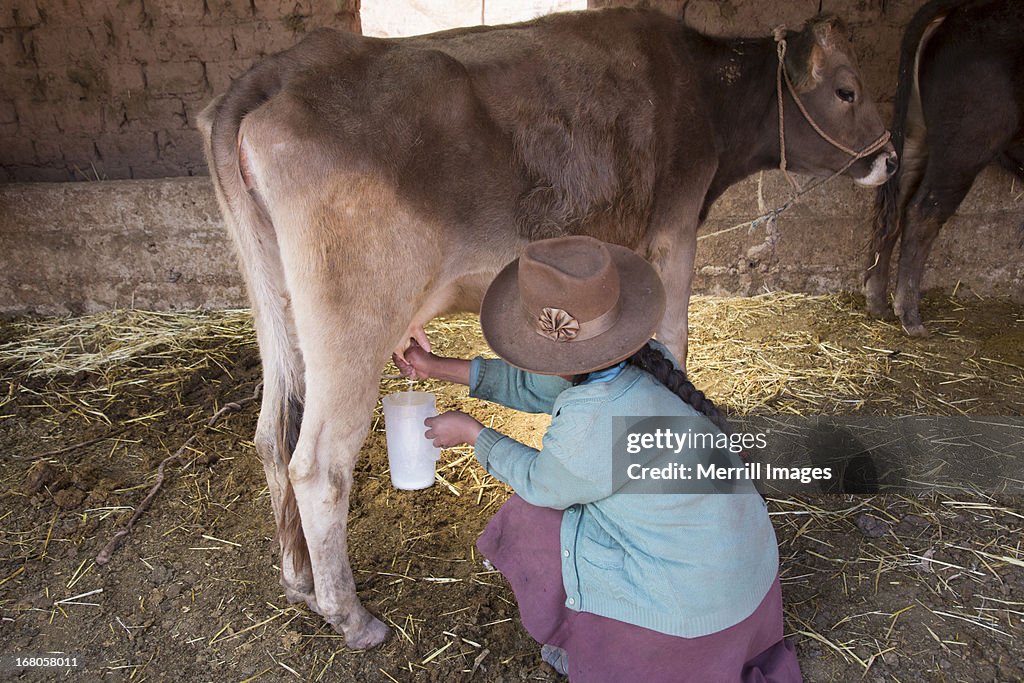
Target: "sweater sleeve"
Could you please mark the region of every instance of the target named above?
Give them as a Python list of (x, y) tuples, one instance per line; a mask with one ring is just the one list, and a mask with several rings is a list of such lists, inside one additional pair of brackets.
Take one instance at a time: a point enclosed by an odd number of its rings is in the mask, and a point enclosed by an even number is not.
[(490, 428), (482, 430), (476, 441), (476, 457), (488, 473), (512, 487), (523, 499), (534, 505), (558, 509), (603, 499), (612, 494), (611, 470), (600, 465), (601, 459), (590, 457), (596, 446), (587, 438), (594, 416), (563, 412), (545, 435), (540, 452)]
[(470, 371), (470, 396), (494, 402), (519, 411), (531, 413), (551, 413), (553, 404), (560, 393), (571, 386), (569, 382), (556, 376), (535, 374), (515, 368), (499, 359), (485, 359), (478, 357), (471, 362)]

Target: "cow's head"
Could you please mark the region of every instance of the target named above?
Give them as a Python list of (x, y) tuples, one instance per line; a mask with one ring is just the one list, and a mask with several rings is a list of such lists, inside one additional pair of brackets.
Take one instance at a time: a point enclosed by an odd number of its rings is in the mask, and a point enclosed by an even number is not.
[[(855, 56), (845, 26), (835, 17), (823, 15), (812, 20), (799, 32), (786, 32), (785, 68), (795, 92), (810, 118), (823, 132), (848, 149), (861, 151), (878, 141), (886, 130), (874, 102), (862, 84)], [(784, 115), (787, 161), (790, 169), (815, 175), (830, 175), (843, 167), (852, 157), (817, 132), (793, 100), (794, 93), (783, 83)], [(884, 183), (897, 169), (897, 158), (892, 143), (887, 143), (875, 152), (854, 162), (845, 172), (861, 185), (874, 186)]]

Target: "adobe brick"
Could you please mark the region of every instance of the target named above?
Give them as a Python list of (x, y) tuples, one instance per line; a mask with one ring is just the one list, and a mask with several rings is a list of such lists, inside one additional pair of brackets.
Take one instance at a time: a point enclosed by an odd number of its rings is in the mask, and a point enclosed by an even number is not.
[(142, 66), (136, 63), (115, 63), (107, 66), (107, 73), (111, 94), (117, 97), (131, 97), (134, 93), (143, 91), (145, 86)]
[(0, 64), (7, 66), (18, 64), (23, 66), (28, 60), (23, 41), (23, 36), (25, 32), (21, 29), (9, 28), (5, 29), (0, 29)]
[(279, 52), (292, 46), (300, 41), (305, 34), (283, 29), (280, 24), (275, 24), (265, 21), (256, 21), (234, 27), (232, 34), (237, 46), (237, 58), (254, 58)]
[(4, 137), (0, 138), (0, 162), (6, 165), (15, 164), (33, 164), (36, 162), (35, 151), (31, 140), (27, 136), (19, 135), (21, 136)]
[(68, 170), (72, 175), (74, 181), (89, 181), (106, 180), (110, 178), (100, 171), (95, 162), (90, 162), (82, 164), (66, 161), (65, 163)]
[(111, 89), (105, 66), (99, 61), (92, 57), (88, 57), (67, 65), (63, 68), (64, 84), (70, 89), (66, 91), (54, 90), (51, 83), (48, 88), (48, 93), (53, 97), (60, 98), (61, 96), (82, 99), (104, 99), (109, 96)]
[(217, 21), (224, 20), (237, 22), (251, 19), (253, 15), (251, 4), (249, 0), (207, 0), (207, 6), (209, 10), (209, 21)]
[(80, 26), (84, 24), (82, 9), (79, 0), (49, 0), (40, 2), (39, 13), (44, 24), (70, 26)]
[(35, 139), (33, 143), (36, 159), (41, 164), (49, 164), (58, 163), (63, 160), (62, 154), (59, 145), (54, 141), (50, 139)]
[(9, 124), (17, 122), (17, 115), (13, 100), (0, 100), (0, 124)]
[[(83, 22), (87, 25), (98, 25), (107, 22), (116, 28), (122, 28), (129, 25), (134, 26), (140, 25), (146, 19), (146, 12), (149, 8), (140, 0), (117, 0), (113, 2), (109, 0), (80, 0), (80, 11)], [(190, 0), (186, 0), (186, 4), (192, 4)], [(159, 5), (163, 3), (153, 3)]]
[(177, 164), (182, 166), (193, 165), (199, 160), (203, 160), (202, 138), (198, 130), (190, 129), (182, 130), (162, 130), (157, 132), (157, 145), (160, 159), (171, 164)]
[(178, 62), (193, 59), (204, 59), (226, 54), (230, 55), (233, 50), (230, 27), (172, 27), (153, 31), (143, 30), (132, 30), (127, 33), (128, 52), (134, 60), (146, 62), (162, 61), (167, 62), (174, 61)]
[(182, 2), (163, 2), (147, 3), (146, 8), (147, 16), (153, 26), (158, 27), (189, 26), (196, 26), (202, 24), (205, 18), (203, 3), (186, 0)]
[(51, 25), (44, 29), (39, 29), (34, 32), (36, 62), (42, 66), (58, 66), (74, 61), (80, 56), (94, 54), (97, 46), (89, 29), (82, 26), (69, 26), (65, 25), (57, 26)]
[(6, 0), (0, 8), (0, 28), (22, 28), (33, 27), (39, 24), (41, 20), (35, 0)]
[(253, 0), (256, 17), (273, 21), (294, 15), (308, 16), (314, 13), (314, 2), (310, 0)]
[(236, 59), (206, 63), (207, 78), (213, 93), (222, 93), (229, 87), (232, 81), (250, 68), (256, 60), (249, 58), (244, 59)]
[(71, 134), (60, 136), (57, 142), (62, 156), (69, 165), (76, 165), (84, 169), (88, 168), (90, 163), (98, 160), (94, 143), (95, 136), (91, 134)]
[(96, 132), (103, 129), (103, 102), (95, 99), (77, 99), (72, 98), (51, 103), (57, 127), (62, 132)]
[(200, 165), (200, 161), (195, 161), (185, 165), (175, 164), (158, 160), (157, 161), (136, 165), (132, 167), (132, 177), (137, 179), (205, 175), (205, 166)]
[[(87, 170), (81, 169), (91, 179), (95, 173), (102, 180), (108, 180), (129, 179), (134, 177), (132, 171), (132, 165), (125, 161), (116, 160), (118, 161), (98, 161), (91, 167)], [(141, 160), (137, 163), (143, 163)]]
[(19, 123), (24, 133), (31, 135), (58, 133), (58, 128), (53, 109), (53, 103), (25, 98), (15, 98), (14, 103)]
[(18, 182), (65, 182), (73, 180), (73, 175), (65, 166), (55, 167), (32, 165), (10, 167), (14, 176), (14, 180)]
[(150, 132), (125, 132), (116, 134), (102, 133), (96, 136), (95, 145), (99, 152), (100, 159), (106, 166), (112, 166), (117, 164), (130, 165), (151, 161), (157, 159), (157, 153), (154, 134)]
[(337, 5), (346, 3), (330, 3), (325, 5), (318, 5), (314, 8), (313, 13), (307, 25), (307, 29), (324, 26), (360, 33), (360, 20), (358, 11), (346, 7), (338, 8)]
[(200, 61), (177, 62), (148, 64), (144, 68), (148, 89), (151, 95), (177, 95), (207, 91), (203, 65)]
[(202, 61), (230, 59), (238, 56), (235, 43), (233, 39), (233, 26), (221, 26), (204, 27), (202, 31), (202, 49), (197, 52)]
[(155, 43), (154, 32), (150, 30), (138, 29), (128, 29), (122, 37), (122, 41), (126, 46), (126, 51), (128, 56), (125, 61), (146, 63), (158, 60), (158, 53), (160, 49)]
[(148, 92), (140, 91), (133, 97), (109, 103), (104, 106), (103, 130), (107, 132), (138, 131), (151, 131), (168, 128), (173, 129), (185, 128), (189, 125), (184, 103), (179, 99), (171, 97), (167, 98), (152, 97)]
[(15, 66), (4, 67), (3, 76), (0, 80), (0, 99), (13, 100), (20, 98), (41, 98), (42, 92), (39, 85), (37, 69)]

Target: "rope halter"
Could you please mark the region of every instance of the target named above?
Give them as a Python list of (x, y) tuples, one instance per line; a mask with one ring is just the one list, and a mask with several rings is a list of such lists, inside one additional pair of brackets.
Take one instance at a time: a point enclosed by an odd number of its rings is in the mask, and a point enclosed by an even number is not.
[[(771, 232), (777, 217), (799, 201), (801, 197), (846, 172), (855, 162), (876, 152), (890, 141), (890, 133), (887, 129), (872, 143), (858, 151), (844, 145), (826, 133), (814, 120), (803, 104), (784, 67), (787, 45), (784, 26), (779, 26), (772, 32), (777, 45), (778, 63), (777, 67), (776, 88), (779, 124), (780, 158), (779, 168), (792, 187), (790, 197), (782, 204), (749, 221), (745, 221), (724, 229), (697, 237), (698, 241), (715, 237), (745, 227), (752, 233), (758, 226), (767, 225), (770, 233), (764, 244), (774, 245), (777, 236)], [(813, 179), (801, 187), (787, 170), (784, 117), (783, 82), (787, 88), (803, 117), (817, 134), (829, 144), (847, 154), (851, 158), (841, 168), (828, 177)], [(761, 185), (759, 180), (759, 206), (761, 194)]]
[(888, 143), (891, 136), (887, 129), (872, 143), (858, 151), (843, 144), (825, 132), (815, 121), (803, 104), (785, 68), (784, 62), (787, 48), (784, 25), (773, 30), (773, 36), (777, 44), (778, 63), (777, 68), (776, 88), (778, 107), (780, 147), (780, 169), (794, 189), (799, 191), (800, 187), (788, 172), (785, 139), (783, 82), (805, 120), (820, 137), (834, 147), (852, 158), (829, 178), (843, 174), (857, 161), (878, 151)]

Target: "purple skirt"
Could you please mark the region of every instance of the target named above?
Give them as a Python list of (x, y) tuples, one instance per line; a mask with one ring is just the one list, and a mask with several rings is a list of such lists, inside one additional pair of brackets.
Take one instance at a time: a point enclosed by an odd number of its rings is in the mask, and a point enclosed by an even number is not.
[(586, 683), (637, 681), (648, 683), (802, 683), (802, 677), (793, 645), (784, 639), (781, 589), (778, 577), (753, 615), (727, 629), (697, 638), (678, 637), (589, 613), (575, 611), (566, 607), (559, 552), (562, 511), (533, 506), (515, 494), (499, 510), (477, 542), (478, 549), (506, 577), (515, 593), (524, 627), (537, 642), (564, 648), (568, 654), (570, 680)]

